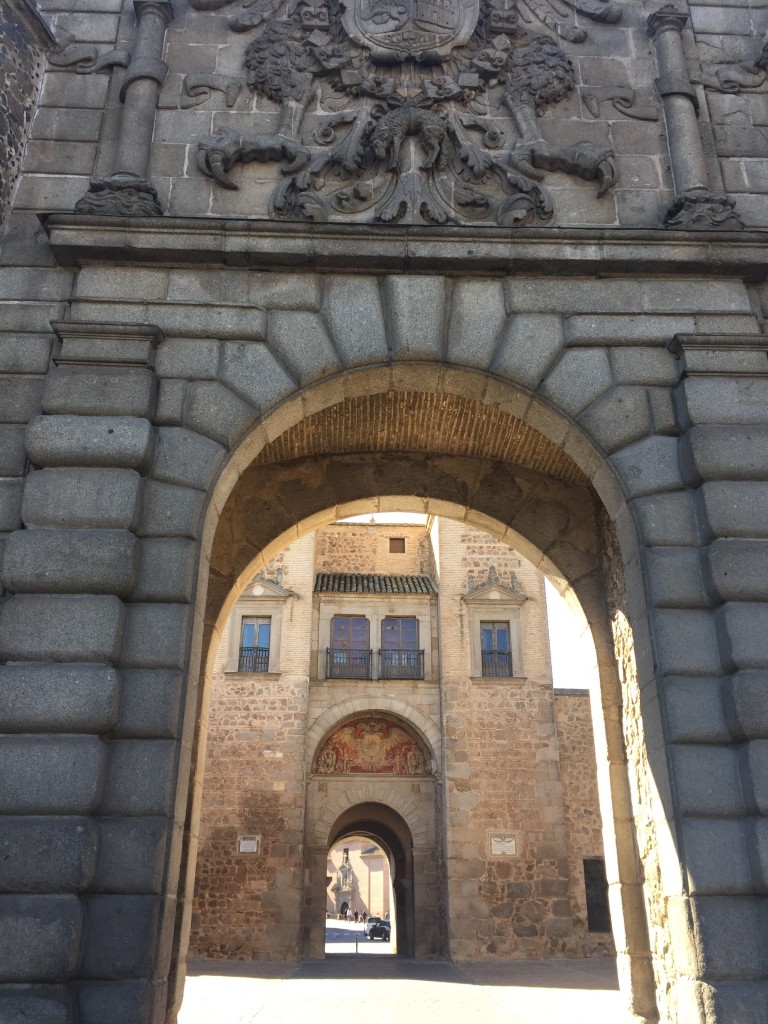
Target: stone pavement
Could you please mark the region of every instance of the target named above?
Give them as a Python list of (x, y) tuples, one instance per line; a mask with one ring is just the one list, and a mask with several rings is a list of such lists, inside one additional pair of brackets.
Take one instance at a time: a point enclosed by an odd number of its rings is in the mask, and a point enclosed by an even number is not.
[(336, 1024), (346, 1018), (414, 1024), (433, 1020), (448, 1024), (497, 1020), (512, 1024), (626, 1024), (630, 1020), (618, 990), (615, 961), (606, 959), (493, 962), (456, 965), (444, 962), (416, 962), (393, 956), (337, 956), (298, 965), (197, 960), (190, 963), (179, 1024), (297, 1024), (308, 1020), (315, 1024)]

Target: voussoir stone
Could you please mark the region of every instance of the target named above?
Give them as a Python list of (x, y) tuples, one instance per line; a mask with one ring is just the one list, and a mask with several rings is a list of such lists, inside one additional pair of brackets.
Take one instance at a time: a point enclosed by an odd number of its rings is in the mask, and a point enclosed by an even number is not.
[(446, 280), (439, 276), (413, 276), (387, 275), (382, 286), (385, 321), (387, 325), (392, 350), (397, 359), (439, 359), (441, 355), (447, 302)]

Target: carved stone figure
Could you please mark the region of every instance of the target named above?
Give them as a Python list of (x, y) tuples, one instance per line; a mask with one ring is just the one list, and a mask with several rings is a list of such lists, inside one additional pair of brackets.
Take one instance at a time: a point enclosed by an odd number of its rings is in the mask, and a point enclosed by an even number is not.
[[(554, 204), (542, 181), (549, 170), (596, 182), (602, 196), (617, 180), (612, 151), (587, 141), (563, 145), (543, 139), (538, 118), (574, 90), (574, 65), (547, 30), (578, 43), (587, 34), (548, 0), (327, 0), (260, 0), (246, 3), (229, 21), (235, 31), (257, 30), (244, 52), (244, 75), (250, 89), (280, 106), (279, 125), (268, 133), (238, 134), (226, 128), (199, 142), (198, 167), (224, 188), (239, 188), (228, 174), (238, 162), (280, 162), (283, 178), (270, 197), (269, 216), (288, 219), (325, 220), (353, 219), (359, 222), (521, 224), (550, 219)], [(564, 5), (592, 20), (618, 22), (621, 10), (605, 0), (564, 0)], [(233, 0), (191, 0), (192, 6), (207, 10), (224, 7)]]

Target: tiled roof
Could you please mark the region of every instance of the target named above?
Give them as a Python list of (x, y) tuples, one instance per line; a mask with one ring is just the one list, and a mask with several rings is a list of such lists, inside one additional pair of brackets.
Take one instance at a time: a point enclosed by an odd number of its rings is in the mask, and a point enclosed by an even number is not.
[(434, 586), (430, 578), (424, 575), (375, 574), (334, 573), (317, 573), (314, 590), (319, 593), (372, 594), (436, 594)]

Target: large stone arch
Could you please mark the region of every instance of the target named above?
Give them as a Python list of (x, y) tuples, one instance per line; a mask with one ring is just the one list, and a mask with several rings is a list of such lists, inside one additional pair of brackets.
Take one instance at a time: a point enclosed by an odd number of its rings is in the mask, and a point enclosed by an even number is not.
[[(677, 279), (674, 302), (654, 275), (622, 281), (622, 308), (633, 316), (634, 359), (626, 359), (611, 316), (593, 313), (617, 281), (589, 277), (564, 283), (553, 298), (550, 281), (521, 284), (500, 268), (478, 279), (415, 274), (271, 274), (211, 267), (199, 271), (205, 286), (239, 282), (251, 288), (247, 316), (223, 315), (172, 299), (173, 269), (124, 268), (111, 282), (88, 268), (60, 274), (78, 283), (65, 320), (55, 321), (62, 345), (57, 368), (44, 375), (42, 395), (10, 460), (3, 579), (8, 592), (0, 616), (4, 684), (22, 694), (34, 686), (41, 700), (21, 699), (6, 718), (15, 778), (36, 778), (11, 790), (4, 808), (14, 815), (51, 816), (45, 827), (103, 836), (98, 857), (82, 857), (77, 871), (47, 876), (44, 895), (23, 897), (18, 914), (37, 919), (40, 897), (75, 942), (54, 941), (33, 967), (18, 952), (7, 970), (39, 986), (73, 983), (88, 1014), (107, 991), (124, 995), (136, 1020), (164, 1012), (165, 994), (148, 978), (165, 973), (176, 887), (187, 790), (198, 711), (197, 668), (242, 572), (298, 528), (278, 502), (262, 508), (266, 530), (221, 562), (228, 502), (260, 452), (312, 416), (363, 396), (411, 393), (467, 399), (474, 424), (494, 410), (508, 414), (571, 458), (588, 482), (568, 482), (568, 494), (596, 492), (617, 537), (610, 574), (624, 687), (603, 698), (615, 779), (626, 775), (621, 706), (629, 713), (631, 758), (643, 787), (614, 808), (630, 830), (639, 807), (645, 812), (639, 843), (646, 874), (663, 1013), (711, 999), (725, 1015), (738, 999), (758, 1022), (766, 968), (717, 936), (749, 935), (749, 949), (759, 949), (765, 868), (745, 851), (756, 846), (764, 724), (754, 708), (758, 670), (767, 655), (757, 638), (762, 590), (750, 566), (761, 564), (764, 527), (749, 513), (767, 470), (738, 449), (750, 412), (736, 389), (727, 407), (707, 399), (690, 334), (678, 342), (690, 376), (663, 347), (675, 329), (660, 310), (705, 313), (711, 330), (738, 315), (740, 329), (757, 334), (744, 284), (722, 267), (723, 280), (702, 283), (671, 257)], [(599, 577), (570, 562), (567, 544), (556, 534), (535, 540), (553, 574), (605, 608)], [(465, 459), (465, 482), (490, 479), (490, 466), (521, 459), (522, 449), (499, 459), (480, 452), (431, 456), (431, 482), (441, 477), (436, 458)], [(128, 819), (145, 860), (126, 865), (110, 859), (111, 822)], [(515, 531), (488, 499), (490, 485), (468, 495), (477, 523)], [(137, 937), (128, 968), (115, 946), (116, 916), (126, 914)], [(722, 379), (742, 373), (740, 350), (715, 336)], [(596, 643), (604, 679), (617, 674), (608, 618)], [(732, 840), (740, 854), (713, 871), (709, 835)], [(340, 485), (316, 503), (321, 516), (357, 501)], [(123, 301), (136, 274), (161, 297), (154, 303)], [(698, 957), (663, 966), (662, 948), (687, 949), (693, 933)], [(104, 387), (76, 379), (84, 362)], [(643, 949), (632, 950), (632, 968), (647, 967)], [(35, 851), (27, 830), (18, 849)]]

